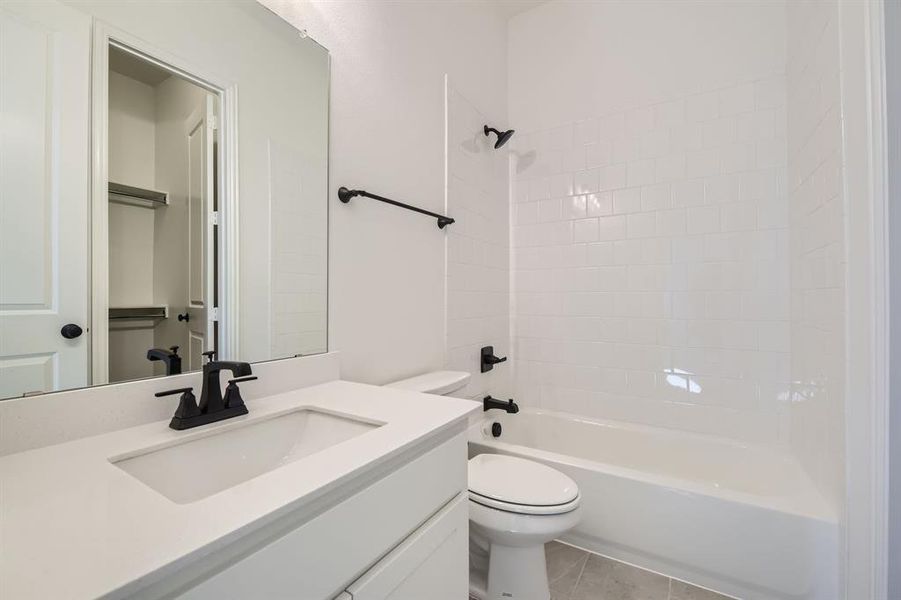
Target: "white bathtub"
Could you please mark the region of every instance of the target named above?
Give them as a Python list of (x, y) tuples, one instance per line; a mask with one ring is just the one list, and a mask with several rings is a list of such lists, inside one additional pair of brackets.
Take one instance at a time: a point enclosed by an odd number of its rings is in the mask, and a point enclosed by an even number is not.
[[(525, 409), (513, 416), (494, 410), (470, 429), (470, 454), (504, 453), (536, 460), (565, 472), (578, 483), (583, 497), (583, 521), (562, 540), (607, 556), (744, 599), (753, 600), (831, 600), (837, 597), (837, 552), (838, 530), (835, 516), (793, 458), (771, 450), (712, 437), (615, 422), (601, 421), (547, 411)], [(492, 437), (489, 426), (496, 421), (503, 427), (499, 438)]]

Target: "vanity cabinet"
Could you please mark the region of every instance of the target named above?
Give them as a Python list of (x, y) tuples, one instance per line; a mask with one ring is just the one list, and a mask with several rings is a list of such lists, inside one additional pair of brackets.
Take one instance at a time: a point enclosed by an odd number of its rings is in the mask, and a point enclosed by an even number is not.
[[(468, 502), (466, 494), (461, 493), (438, 513), (346, 589), (353, 600), (415, 600), (427, 598), (431, 600), (460, 600), (468, 595)], [(462, 579), (460, 573), (467, 574)]]
[[(268, 598), (307, 600), (328, 600), (336, 598), (359, 600), (452, 599), (465, 598), (468, 585), (468, 507), (466, 499), (466, 433), (460, 433), (425, 451), (411, 451), (411, 458), (340, 502), (324, 509), (318, 516), (296, 525), (283, 526), (280, 533), (264, 541), (237, 541), (191, 571), (194, 579), (179, 586), (184, 590), (175, 596), (184, 600)], [(240, 544), (250, 544), (250, 548), (235, 555)], [(159, 588), (154, 596), (173, 596)]]

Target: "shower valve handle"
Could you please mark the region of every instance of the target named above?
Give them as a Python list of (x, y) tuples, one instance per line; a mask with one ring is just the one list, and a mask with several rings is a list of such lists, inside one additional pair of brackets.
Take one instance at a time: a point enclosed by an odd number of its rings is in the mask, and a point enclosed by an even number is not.
[(484, 373), (492, 370), (495, 364), (501, 363), (507, 360), (507, 356), (501, 357), (495, 356), (494, 353), (493, 346), (486, 346), (481, 349), (481, 372)]

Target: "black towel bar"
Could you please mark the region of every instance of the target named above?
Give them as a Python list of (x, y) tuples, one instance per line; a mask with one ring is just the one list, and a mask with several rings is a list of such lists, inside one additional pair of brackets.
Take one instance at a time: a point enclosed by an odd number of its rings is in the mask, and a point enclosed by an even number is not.
[(343, 203), (348, 203), (353, 197), (360, 196), (366, 197), (412, 211), (430, 216), (437, 219), (437, 225), (441, 230), (447, 225), (452, 224), (456, 221), (452, 218), (429, 211), (397, 201), (361, 190), (351, 190), (345, 187), (340, 187), (338, 191), (338, 198)]

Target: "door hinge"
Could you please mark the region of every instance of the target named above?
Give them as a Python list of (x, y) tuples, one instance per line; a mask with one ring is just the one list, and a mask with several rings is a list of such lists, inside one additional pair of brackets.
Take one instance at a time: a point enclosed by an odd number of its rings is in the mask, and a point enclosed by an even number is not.
[(211, 321), (219, 321), (219, 307), (214, 307), (210, 309), (210, 317), (209, 317)]
[(218, 116), (213, 115), (208, 118), (208, 125), (210, 130), (213, 131), (218, 130), (219, 126), (218, 120)]
[(211, 223), (214, 225), (218, 226), (220, 223), (219, 213), (218, 211), (215, 211), (211, 212)]

